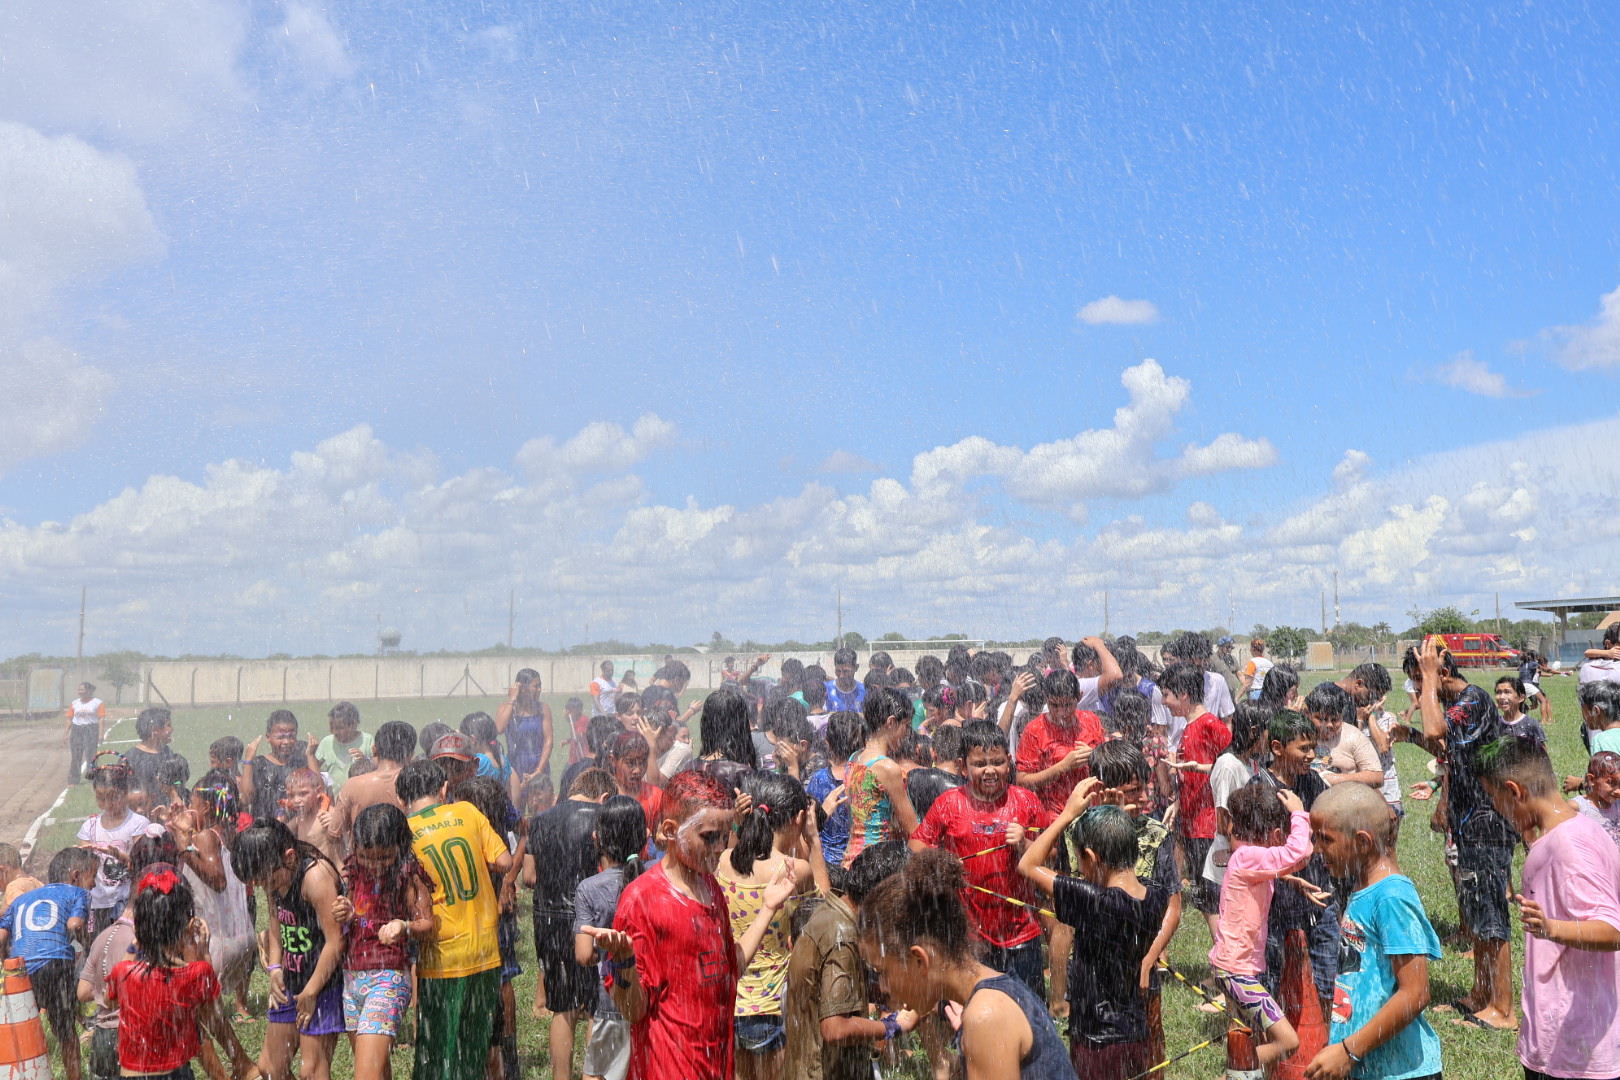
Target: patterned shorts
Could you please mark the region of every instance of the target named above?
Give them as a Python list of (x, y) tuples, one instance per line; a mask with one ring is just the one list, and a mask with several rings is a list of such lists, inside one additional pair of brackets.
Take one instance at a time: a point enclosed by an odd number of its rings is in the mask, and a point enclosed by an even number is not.
[(1230, 1004), (1236, 1008), (1247, 1026), (1256, 1032), (1263, 1032), (1286, 1017), (1276, 1001), (1256, 977), (1248, 975), (1231, 974), (1217, 969), (1214, 974), (1217, 981)]
[(385, 970), (344, 971), (343, 1011), (346, 1030), (359, 1035), (382, 1035), (394, 1038), (411, 1002), (411, 985), (408, 972)]

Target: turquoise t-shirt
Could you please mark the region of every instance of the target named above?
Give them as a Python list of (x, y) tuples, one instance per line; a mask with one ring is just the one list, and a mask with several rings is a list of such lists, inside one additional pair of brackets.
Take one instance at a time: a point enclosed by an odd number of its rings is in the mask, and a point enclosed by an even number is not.
[(1595, 754), (1601, 751), (1607, 751), (1620, 753), (1620, 727), (1613, 727), (1600, 731), (1589, 731), (1589, 744), (1591, 753)]
[[(1422, 955), (1435, 962), (1441, 958), (1440, 943), (1411, 880), (1403, 875), (1391, 875), (1371, 886), (1352, 893), (1341, 921), (1339, 965), (1334, 994), (1331, 1040), (1338, 1042), (1362, 1028), (1394, 994), (1397, 984), (1389, 956)], [(1429, 1023), (1421, 1014), (1384, 1045), (1371, 1051), (1352, 1071), (1352, 1077), (1401, 1080), (1428, 1076), (1442, 1072), (1440, 1041)]]

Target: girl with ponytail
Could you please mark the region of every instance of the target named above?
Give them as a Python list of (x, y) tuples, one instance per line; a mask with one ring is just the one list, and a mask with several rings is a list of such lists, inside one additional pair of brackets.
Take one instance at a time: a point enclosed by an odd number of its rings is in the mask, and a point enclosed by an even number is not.
[(960, 1049), (965, 1074), (983, 1080), (1076, 1080), (1076, 1074), (1044, 1002), (1016, 977), (998, 972), (983, 963), (960, 896), (967, 883), (961, 860), (949, 852), (928, 847), (911, 855), (900, 871), (877, 885), (860, 905), (857, 923), (861, 951), (868, 965), (878, 972), (892, 995), (891, 1005), (929, 1016), (945, 1001), (962, 1002)]
[(598, 949), (595, 938), (581, 928), (611, 926), (622, 889), (637, 878), (646, 867), (642, 856), (648, 841), (647, 819), (639, 801), (629, 795), (610, 795), (597, 813), (594, 836), (599, 854), (599, 873), (582, 881), (575, 893), (575, 961), (582, 966), (598, 966), (601, 979), (596, 1010), (592, 1018), (582, 1068), (584, 1080), (626, 1080), (630, 1053), (630, 1025), (615, 1005), (608, 987), (612, 977), (609, 963)]
[[(816, 827), (814, 809), (801, 783), (790, 775), (755, 772), (743, 781), (748, 808), (740, 814), (736, 844), (722, 855), (716, 875), (727, 900), (733, 936), (740, 940), (761, 915), (763, 889), (788, 868), (803, 889), (814, 887), (824, 895), (831, 893)], [(759, 949), (739, 980), (734, 1011), (737, 1045), (736, 1080), (773, 1080), (780, 1075), (785, 1044), (785, 1024), (782, 1009), (791, 950), (790, 929), (793, 904), (773, 912)]]

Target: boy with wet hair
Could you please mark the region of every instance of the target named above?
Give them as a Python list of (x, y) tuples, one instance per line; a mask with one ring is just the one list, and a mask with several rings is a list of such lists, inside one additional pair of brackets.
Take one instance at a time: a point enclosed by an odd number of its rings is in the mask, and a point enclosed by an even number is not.
[(138, 811), (156, 803), (150, 802), (158, 788), (158, 771), (160, 764), (176, 755), (169, 745), (173, 734), (172, 716), (168, 707), (152, 706), (140, 711), (136, 721), (136, 731), (139, 742), (122, 755), (131, 772), (129, 784), (131, 803)]
[(80, 1046), (77, 1027), (77, 967), (74, 943), (87, 944), (86, 930), (90, 915), (90, 886), (94, 883), (100, 862), (95, 854), (84, 847), (69, 847), (56, 852), (49, 865), (50, 884), (23, 894), (0, 916), (0, 954), (22, 957), (40, 1010), (45, 1012), (56, 1040), (67, 1080), (79, 1080), (81, 1073)]
[(293, 771), (308, 766), (306, 750), (300, 746), (298, 720), (290, 710), (276, 709), (267, 716), (264, 735), (256, 738), (246, 748), (246, 768), (243, 773), (239, 792), (256, 819), (268, 819), (280, 816), (281, 804), (285, 797), (286, 781)]
[[(1216, 834), (1216, 813), (1209, 780), (1216, 761), (1231, 742), (1231, 733), (1223, 721), (1204, 706), (1205, 683), (1202, 672), (1192, 663), (1179, 661), (1167, 667), (1160, 678), (1160, 687), (1171, 716), (1183, 721), (1178, 757), (1166, 763), (1180, 775), (1177, 823), (1189, 876), (1192, 880), (1191, 896), (1194, 907), (1204, 914), (1214, 934), (1221, 894), (1202, 874)], [(1172, 723), (1172, 745), (1175, 741), (1175, 727)]]
[(867, 691), (865, 685), (854, 678), (858, 663), (855, 649), (844, 647), (836, 650), (833, 657), (834, 677), (824, 683), (827, 707), (833, 712), (844, 711), (860, 712), (863, 708)]
[(1214, 652), (1209, 638), (1201, 633), (1189, 631), (1178, 636), (1166, 651), (1178, 661), (1190, 664), (1199, 670), (1204, 680), (1202, 702), (1205, 710), (1224, 720), (1232, 715), (1235, 705), (1229, 687), (1222, 676), (1209, 670)]
[(1497, 810), (1527, 841), (1529, 849), (1521, 871), (1520, 892), (1514, 896), (1525, 932), (1522, 1010), (1517, 1049), (1527, 1079), (1620, 1077), (1620, 1010), (1611, 1005), (1620, 999), (1620, 854), (1601, 826), (1563, 800), (1545, 747), (1523, 739), (1502, 736), (1481, 749), (1474, 759), (1480, 782)]
[(1437, 1035), (1422, 1014), (1430, 999), (1428, 963), (1441, 959), (1440, 945), (1413, 882), (1401, 873), (1392, 842), (1391, 818), (1381, 794), (1366, 785), (1350, 783), (1332, 788), (1318, 799), (1310, 814), (1314, 845), (1333, 877), (1354, 883), (1340, 925), (1340, 962), (1333, 1001), (1331, 1040), (1306, 1068), (1311, 1080), (1338, 1080), (1353, 1073), (1364, 1080), (1417, 1080), (1441, 1074), (1441, 1047)]
[(1038, 899), (1016, 866), (1031, 834), (1050, 824), (1050, 815), (1033, 792), (1011, 783), (1011, 763), (1005, 733), (994, 723), (976, 720), (960, 728), (941, 729), (956, 733), (959, 753), (957, 764), (968, 783), (937, 795), (908, 843), (913, 852), (929, 847), (943, 848), (961, 858), (970, 888), (961, 897), (972, 926), (989, 947), (983, 961), (995, 970), (1016, 976), (1038, 996), (1045, 994), (1040, 923), (1029, 906), (1017, 907), (989, 893), (1007, 895), (1033, 906)]
[(358, 708), (350, 702), (340, 701), (329, 712), (329, 734), (321, 739), (313, 753), (319, 770), (333, 789), (340, 789), (348, 777), (350, 766), (357, 760), (372, 756), (374, 742), (373, 736), (360, 730), (360, 714)]
[(1610, 751), (1601, 751), (1591, 756), (1584, 779), (1584, 794), (1578, 794), (1569, 801), (1579, 812), (1599, 823), (1616, 843), (1620, 846), (1620, 756)]

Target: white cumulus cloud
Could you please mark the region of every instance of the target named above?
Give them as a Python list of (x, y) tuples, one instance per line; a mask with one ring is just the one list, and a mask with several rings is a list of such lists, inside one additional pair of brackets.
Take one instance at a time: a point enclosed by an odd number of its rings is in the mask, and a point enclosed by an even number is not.
[(1465, 350), (1432, 371), (1432, 378), (1438, 383), (1476, 395), (1494, 398), (1508, 398), (1529, 396), (1530, 392), (1510, 386), (1503, 375), (1490, 369), (1488, 365), (1474, 356), (1471, 350)]
[(1612, 369), (1620, 365), (1620, 286), (1613, 291), (1601, 296), (1599, 314), (1587, 324), (1554, 327), (1543, 332), (1542, 339), (1552, 346), (1554, 358), (1565, 367), (1576, 371)]
[(1116, 295), (1111, 295), (1089, 302), (1080, 308), (1077, 317), (1089, 325), (1137, 325), (1153, 323), (1159, 318), (1159, 311), (1151, 301), (1123, 299)]

